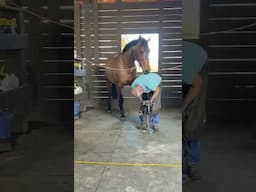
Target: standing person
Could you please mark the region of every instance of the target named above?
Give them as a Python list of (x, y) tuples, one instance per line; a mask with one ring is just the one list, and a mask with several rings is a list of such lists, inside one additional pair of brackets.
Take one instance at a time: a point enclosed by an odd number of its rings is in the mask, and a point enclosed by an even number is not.
[(161, 78), (158, 74), (149, 72), (147, 73), (142, 74), (135, 79), (131, 85), (132, 89), (132, 95), (137, 97), (141, 97), (142, 100), (150, 100), (153, 105), (152, 110), (152, 121), (153, 127), (151, 128), (155, 131), (157, 131), (159, 127), (158, 126), (160, 120), (159, 117), (159, 111), (161, 107), (161, 90), (160, 88)]
[(199, 172), (200, 154), (201, 151), (200, 146), (200, 139), (201, 129), (204, 127), (206, 119), (206, 112), (205, 108), (206, 102), (207, 71), (207, 54), (205, 50), (197, 44), (191, 42), (183, 41), (183, 72), (182, 80), (183, 100), (182, 125), (182, 144), (183, 154), (182, 159), (183, 163), (182, 174), (183, 183), (187, 182), (189, 179), (194, 180), (201, 180), (200, 170)]

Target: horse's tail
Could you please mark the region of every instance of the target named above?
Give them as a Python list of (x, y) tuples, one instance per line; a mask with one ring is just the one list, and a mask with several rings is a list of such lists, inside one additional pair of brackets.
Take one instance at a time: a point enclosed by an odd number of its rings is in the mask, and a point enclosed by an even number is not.
[(111, 88), (112, 92), (111, 95), (113, 99), (117, 99), (117, 88), (116, 84), (112, 83), (111, 87), (112, 85), (112, 90)]

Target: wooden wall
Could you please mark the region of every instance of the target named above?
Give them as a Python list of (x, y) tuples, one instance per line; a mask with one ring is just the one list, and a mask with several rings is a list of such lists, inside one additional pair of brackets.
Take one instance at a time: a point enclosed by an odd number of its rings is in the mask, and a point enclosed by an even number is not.
[[(73, 29), (53, 24), (42, 18), (41, 19), (29, 14), (25, 14), (25, 27), (26, 31), (29, 35), (29, 48), (26, 53), (27, 57), (27, 63), (30, 69), (32, 76), (32, 80), (36, 89), (37, 97), (39, 106), (35, 112), (37, 115), (37, 119), (52, 122), (73, 122), (73, 117), (70, 115), (73, 114), (73, 33)], [(50, 19), (73, 27), (73, 0), (40, 0), (36, 1), (32, 0), (21, 0), (21, 3), (24, 8), (29, 8), (29, 10), (40, 15)]]
[[(209, 75), (208, 98), (208, 102), (207, 109), (209, 118), (217, 120), (229, 120), (233, 121), (255, 120), (254, 113), (256, 106), (256, 23), (256, 2), (253, 0), (209, 0), (202, 3), (201, 30), (201, 42), (207, 46), (209, 57)], [(235, 31), (227, 31), (233, 28), (238, 28), (247, 25), (252, 25), (249, 27)], [(216, 34), (203, 34), (211, 32), (224, 31)]]
[[(181, 33), (182, 29), (182, 0), (176, 0), (174, 1), (165, 1), (154, 3), (126, 3), (119, 1), (113, 4), (84, 4), (81, 10), (80, 27), (81, 55), (96, 64), (104, 66), (109, 56), (120, 53), (121, 47), (121, 34), (148, 33), (159, 33), (159, 72), (163, 79), (162, 83), (163, 91), (162, 96), (164, 104), (163, 106), (180, 104), (181, 98), (181, 67), (177, 69), (172, 69), (172, 67), (181, 64), (181, 59), (182, 49), (181, 45), (182, 39)], [(107, 92), (106, 81), (104, 75), (104, 69), (97, 70), (97, 66), (87, 63), (90, 67), (87, 72), (90, 76), (90, 91), (92, 99), (97, 103), (103, 101), (107, 98)], [(126, 95), (127, 99), (133, 100), (135, 99)]]
[[(200, 43), (206, 46), (209, 56), (209, 72), (208, 105), (207, 104), (208, 117), (221, 120), (246, 120), (255, 119), (253, 113), (256, 106), (255, 95), (256, 97), (256, 80), (255, 76), (256, 70), (255, 63), (256, 59), (255, 52), (256, 43), (255, 24), (254, 26), (236, 31), (225, 32), (217, 34), (205, 35), (201, 35)], [(55, 115), (59, 120), (63, 119), (65, 110), (73, 109), (73, 74), (69, 73), (73, 70), (73, 30), (51, 24), (47, 24), (27, 14), (26, 19), (27, 24), (26, 29), (30, 35), (30, 48), (27, 53), (28, 57), (27, 62), (31, 68), (33, 79), (37, 86), (39, 99), (44, 109), (42, 114), (50, 116)], [(255, 23), (256, 14), (255, 10), (256, 4), (254, 0), (246, 0), (242, 1), (236, 0), (209, 0), (207, 1), (202, 1), (201, 28), (202, 33), (222, 31)], [(69, 0), (44, 1), (22, 0), (22, 4), (35, 10), (40, 14), (73, 26), (73, 1)], [(166, 26), (165, 35), (161, 35), (161, 43), (166, 42), (172, 45), (174, 40), (180, 42), (179, 30), (177, 31)], [(176, 53), (169, 51), (166, 62), (170, 66)], [(166, 86), (174, 84), (168, 83), (168, 80), (180, 79), (170, 75), (165, 77), (166, 81)], [(167, 17), (172, 20), (170, 8), (164, 12), (169, 12)], [(161, 63), (163, 63), (163, 51), (163, 45), (160, 49), (162, 54), (161, 59)], [(96, 18), (99, 20), (102, 19), (102, 11)], [(137, 9), (143, 7), (137, 6), (135, 2), (132, 6)], [(179, 74), (180, 72), (173, 71), (167, 74)], [(170, 1), (169, 4), (174, 4), (181, 1)], [(162, 9), (158, 3), (153, 7)], [(146, 31), (155, 31), (159, 29), (157, 24), (155, 29)], [(171, 97), (179, 95), (181, 93), (175, 92)], [(107, 9), (107, 5), (99, 7), (101, 9)], [(168, 23), (160, 22), (161, 27)], [(117, 52), (120, 48), (116, 48), (113, 52)], [(103, 89), (100, 95), (105, 94)], [(65, 113), (70, 119), (70, 114)], [(97, 52), (91, 52), (92, 55)]]

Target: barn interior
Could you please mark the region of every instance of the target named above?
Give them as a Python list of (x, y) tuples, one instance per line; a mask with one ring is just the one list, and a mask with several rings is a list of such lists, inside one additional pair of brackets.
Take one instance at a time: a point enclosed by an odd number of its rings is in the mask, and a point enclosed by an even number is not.
[[(123, 1), (117, 2), (100, 1), (92, 3), (88, 2), (75, 7), (75, 48), (77, 57), (82, 58), (81, 63), (85, 65), (87, 87), (86, 91), (88, 111), (83, 113), (80, 119), (76, 120), (74, 128), (75, 132), (74, 140), (75, 166), (74, 170), (75, 180), (75, 191), (169, 191), (181, 191), (181, 115), (177, 107), (181, 104), (181, 52), (182, 5), (181, 1), (159, 3), (155, 2), (137, 2)], [(149, 57), (152, 70), (161, 75), (161, 104), (159, 132), (151, 135), (137, 129), (139, 100), (132, 95), (130, 86), (125, 86), (122, 91), (124, 98), (124, 106), (127, 122), (120, 122), (118, 104), (117, 100), (112, 100), (113, 109), (111, 113), (107, 114), (108, 93), (104, 67), (111, 56), (118, 55), (127, 43), (133, 40), (138, 39), (140, 35), (146, 39), (150, 38), (149, 45), (150, 52)], [(80, 103), (83, 111), (84, 105), (78, 95), (75, 95), (75, 101)], [(81, 77), (74, 77), (78, 84)], [(137, 75), (141, 74), (139, 66)], [(160, 56), (154, 60), (156, 55)], [(90, 109), (91, 105), (95, 109)]]
[[(200, 191), (251, 191), (254, 187), (256, 170), (254, 161), (256, 153), (254, 108), (255, 109), (255, 33), (255, 9), (256, 3), (252, 0), (221, 0), (195, 1), (193, 5), (180, 0), (159, 1), (153, 0), (135, 2), (122, 0), (98, 1), (80, 1), (60, 0), (51, 1), (47, 0), (7, 0), (5, 5), (0, 7), (1, 18), (17, 19), (17, 33), (10, 36), (0, 33), (0, 67), (4, 65), (7, 73), (13, 73), (19, 78), (20, 86), (10, 91), (0, 91), (0, 110), (14, 113), (13, 124), (11, 128), (11, 138), (1, 139), (0, 168), (0, 181), (2, 191), (74, 191), (74, 170), (78, 173), (75, 191), (97, 191), (121, 189), (121, 191), (136, 191), (133, 186), (138, 186), (137, 191), (158, 191), (185, 191), (189, 192)], [(145, 157), (135, 156), (128, 157), (124, 155), (119, 157), (114, 153), (104, 155), (104, 149), (118, 152), (128, 150), (122, 141), (131, 143), (126, 136), (133, 134), (138, 136), (138, 130), (119, 130), (131, 125), (118, 121), (118, 110), (113, 114), (105, 113), (105, 109), (97, 110), (99, 106), (104, 106), (107, 91), (102, 87), (103, 73), (95, 70), (87, 63), (85, 86), (84, 90), (88, 90), (85, 96), (80, 119), (74, 121), (74, 48), (80, 40), (81, 50), (76, 53), (83, 58), (89, 58), (95, 63), (103, 63), (107, 53), (116, 53), (121, 50), (121, 38), (118, 32), (141, 33), (159, 33), (159, 70), (169, 68), (181, 61), (181, 41), (184, 39), (198, 43), (208, 52), (208, 66), (207, 123), (202, 136), (202, 158), (200, 167), (203, 178), (200, 182), (191, 182), (179, 188), (180, 179), (175, 185), (166, 185), (170, 190), (164, 188), (159, 177), (170, 177), (170, 180), (175, 180), (179, 169), (157, 169), (156, 175), (151, 175), (146, 167), (141, 166), (144, 172), (139, 172), (136, 167), (119, 172), (118, 166), (110, 165), (102, 165), (74, 164), (74, 160), (87, 161), (120, 162), (129, 158), (145, 164), (154, 159), (156, 163), (177, 162), (181, 160), (171, 155), (166, 158), (153, 158), (150, 153), (145, 153)], [(163, 118), (171, 118), (174, 123), (175, 137), (168, 131), (159, 141), (168, 143), (168, 132), (172, 141), (180, 142), (174, 139), (180, 136), (178, 128), (180, 119), (178, 108), (181, 97), (181, 68), (161, 71), (164, 77), (166, 91), (163, 95), (163, 102), (169, 111), (163, 110)], [(126, 177), (112, 177), (116, 174), (126, 175), (128, 170), (132, 172), (131, 177), (144, 173), (146, 180), (139, 180), (135, 183), (123, 182)], [(125, 103), (131, 121), (135, 123), (136, 115), (127, 103), (134, 103), (130, 106), (136, 105), (136, 100), (127, 93)], [(102, 117), (110, 118), (109, 123), (118, 127), (107, 127), (105, 131), (88, 122), (90, 118), (101, 124)], [(76, 139), (84, 133), (90, 142), (74, 144), (74, 129)], [(119, 149), (106, 144), (112, 136), (119, 136), (120, 140), (116, 139)], [(133, 24), (128, 11), (140, 12), (137, 24)], [(77, 9), (83, 10), (80, 26), (81, 30), (76, 28)], [(182, 24), (182, 17), (186, 13), (193, 21), (194, 25)], [(118, 34), (111, 39), (116, 47), (106, 38), (111, 30)], [(93, 179), (84, 177), (88, 171), (94, 172)], [(89, 138), (90, 134), (99, 136), (102, 141)], [(106, 36), (94, 35), (94, 30), (101, 31)], [(174, 49), (165, 49), (167, 44), (176, 45)], [(102, 46), (110, 50), (100, 55)], [(147, 188), (149, 184), (163, 188)], [(172, 153), (168, 147), (161, 152)], [(86, 153), (92, 149), (98, 149), (92, 154)], [(78, 158), (76, 150), (84, 153)], [(93, 49), (85, 49), (89, 45), (95, 45)], [(126, 24), (121, 16), (126, 14)], [(141, 18), (145, 18), (143, 24), (139, 23)], [(99, 24), (100, 18), (107, 20)], [(169, 130), (166, 124), (162, 129)], [(173, 170), (175, 177), (169, 175)], [(118, 19), (112, 23), (112, 17)], [(113, 28), (117, 25), (124, 28)], [(186, 34), (182, 29), (189, 30)], [(126, 27), (130, 23), (133, 27)], [(166, 36), (161, 34), (165, 30)], [(175, 156), (179, 153), (178, 147)]]
[[(3, 74), (14, 74), (18, 81), (12, 80), (5, 88), (0, 91), (1, 130), (0, 155), (0, 179), (1, 191), (73, 191), (73, 120), (73, 77), (73, 1), (47, 1), (41, 0), (37, 1), (9, 0), (0, 2), (1, 27), (0, 42), (0, 64)], [(2, 112), (12, 114), (7, 118), (3, 118)]]
[(253, 36), (255, 36), (255, 22), (253, 18), (255, 15), (255, 1), (224, 0), (200, 1), (200, 34), (198, 39), (191, 40), (203, 46), (207, 50), (208, 56), (208, 68), (207, 109), (207, 123), (205, 128), (202, 133), (201, 142), (202, 147), (201, 152), (201, 163), (200, 167), (202, 176), (201, 182), (190, 182), (182, 186), (184, 191), (188, 192), (201, 191), (250, 191), (253, 187), (254, 173), (256, 168), (253, 162), (256, 153), (255, 142), (255, 121), (253, 115), (253, 110), (255, 106), (255, 67), (254, 65), (255, 57), (253, 53), (255, 49), (255, 42)]

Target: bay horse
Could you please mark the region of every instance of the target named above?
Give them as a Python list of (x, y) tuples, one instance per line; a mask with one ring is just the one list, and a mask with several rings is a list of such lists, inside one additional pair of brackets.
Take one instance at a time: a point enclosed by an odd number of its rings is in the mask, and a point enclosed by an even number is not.
[(119, 108), (121, 116), (121, 120), (125, 120), (124, 110), (123, 105), (124, 101), (123, 97), (122, 92), (123, 87), (129, 85), (133, 82), (136, 77), (136, 72), (135, 60), (137, 61), (142, 69), (143, 73), (146, 73), (150, 71), (150, 67), (149, 60), (148, 56), (150, 51), (148, 45), (148, 41), (140, 36), (139, 38), (128, 43), (124, 48), (120, 54), (116, 56), (109, 59), (105, 66), (105, 76), (107, 81), (108, 93), (108, 111), (111, 111), (111, 102), (112, 92), (114, 87), (112, 85), (114, 84), (116, 88), (117, 93), (117, 97), (119, 100)]

